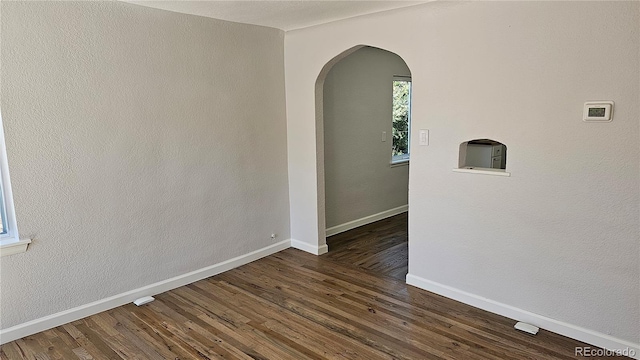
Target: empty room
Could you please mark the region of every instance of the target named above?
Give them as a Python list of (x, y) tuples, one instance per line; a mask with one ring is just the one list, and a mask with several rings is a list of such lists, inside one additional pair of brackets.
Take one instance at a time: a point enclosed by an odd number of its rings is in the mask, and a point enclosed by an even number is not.
[(0, 359), (563, 359), (640, 357), (640, 2), (636, 1), (56, 1), (1, 1), (0, 11)]

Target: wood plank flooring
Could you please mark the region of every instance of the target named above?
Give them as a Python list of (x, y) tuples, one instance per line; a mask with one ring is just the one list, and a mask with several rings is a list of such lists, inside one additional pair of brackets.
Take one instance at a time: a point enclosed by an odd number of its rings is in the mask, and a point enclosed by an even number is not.
[(363, 270), (381, 275), (385, 275), (403, 281), (408, 273), (408, 213), (401, 214), (347, 231), (327, 238), (327, 242), (330, 251), (323, 258), (346, 265), (353, 265)]
[[(400, 216), (351, 231), (353, 242), (347, 232), (330, 240), (330, 252), (319, 257), (293, 249), (288, 249), (233, 270), (156, 296), (156, 301), (141, 307), (129, 304), (0, 346), (0, 359), (324, 359), (574, 359), (574, 348), (585, 344), (545, 331), (533, 336), (515, 331), (511, 320), (406, 285), (401, 279), (406, 271), (406, 254), (402, 244), (406, 242), (406, 217)], [(399, 260), (404, 255), (405, 265)]]

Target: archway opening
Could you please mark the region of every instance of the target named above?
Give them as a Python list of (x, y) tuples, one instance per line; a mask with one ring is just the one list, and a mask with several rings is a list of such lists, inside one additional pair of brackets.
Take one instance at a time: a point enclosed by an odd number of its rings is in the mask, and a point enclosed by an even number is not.
[[(404, 60), (396, 54), (379, 48), (361, 45), (352, 48), (333, 58), (322, 70), (316, 82), (316, 138), (318, 173), (318, 211), (319, 237), (325, 237), (331, 256), (337, 251), (346, 251), (338, 257), (358, 266), (367, 268), (365, 258), (378, 257), (377, 265), (390, 264), (385, 270), (378, 266), (377, 270), (404, 279), (408, 261), (408, 186), (411, 140), (411, 95), (412, 83), (411, 72)], [(390, 254), (384, 254), (387, 249), (379, 243), (386, 243), (400, 259), (385, 259)], [(367, 248), (377, 242), (378, 247)], [(348, 249), (359, 249), (351, 253)], [(358, 260), (357, 254), (363, 255)]]

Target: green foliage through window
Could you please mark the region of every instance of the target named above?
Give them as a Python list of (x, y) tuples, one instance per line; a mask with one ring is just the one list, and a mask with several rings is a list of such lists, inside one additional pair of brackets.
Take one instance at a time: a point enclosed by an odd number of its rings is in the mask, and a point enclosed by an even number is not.
[(392, 119), (393, 123), (392, 134), (393, 138), (392, 151), (392, 161), (408, 160), (409, 156), (409, 148), (411, 100), (411, 82), (409, 78), (408, 80), (393, 80), (393, 108)]

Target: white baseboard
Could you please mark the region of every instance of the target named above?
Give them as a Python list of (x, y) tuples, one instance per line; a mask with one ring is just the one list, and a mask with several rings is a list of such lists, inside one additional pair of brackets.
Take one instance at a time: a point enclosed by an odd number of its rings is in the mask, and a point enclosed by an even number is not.
[(288, 248), (291, 246), (291, 240), (285, 240), (280, 242), (234, 258), (229, 260), (149, 285), (61, 312), (37, 319), (5, 329), (0, 330), (0, 344), (2, 344), (83, 318), (92, 315), (129, 303), (140, 297), (159, 294), (232, 269)]
[(540, 328), (590, 344), (598, 347), (611, 350), (624, 349), (634, 350), (631, 358), (640, 359), (640, 344), (613, 337), (609, 335), (550, 318), (473, 294), (429, 280), (408, 273), (406, 280), (407, 284), (414, 286), (475, 307), (519, 321), (534, 325)]
[(316, 255), (321, 255), (328, 252), (328, 247), (326, 244), (320, 245), (314, 245), (301, 241), (293, 239), (291, 239), (291, 247)]
[(326, 229), (326, 235), (327, 237), (335, 235), (355, 228), (375, 222), (386, 218), (400, 214), (408, 211), (408, 205), (404, 205), (399, 207), (398, 207), (351, 221), (343, 224), (331, 227)]

